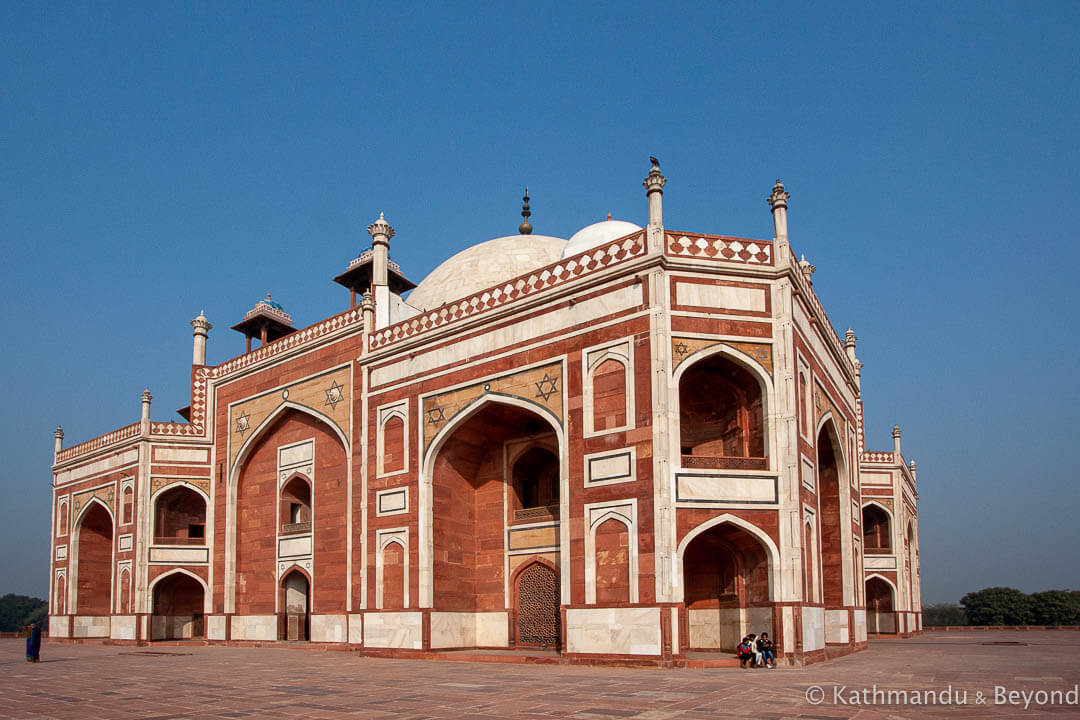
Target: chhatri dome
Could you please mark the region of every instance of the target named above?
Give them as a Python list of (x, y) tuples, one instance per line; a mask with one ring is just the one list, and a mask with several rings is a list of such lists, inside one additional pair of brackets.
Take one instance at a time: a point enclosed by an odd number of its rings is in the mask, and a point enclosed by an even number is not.
[(522, 215), (524, 219), (518, 235), (495, 238), (469, 247), (446, 260), (425, 277), (406, 299), (407, 304), (421, 310), (429, 310), (501, 283), (562, 259), (572, 256), (642, 229), (633, 223), (610, 219), (589, 225), (576, 232), (569, 240), (557, 237), (532, 234), (528, 192), (526, 187)]
[(643, 229), (639, 226), (629, 222), (612, 219), (609, 213), (607, 220), (586, 226), (571, 236), (562, 253), (563, 258), (569, 257), (638, 231)]

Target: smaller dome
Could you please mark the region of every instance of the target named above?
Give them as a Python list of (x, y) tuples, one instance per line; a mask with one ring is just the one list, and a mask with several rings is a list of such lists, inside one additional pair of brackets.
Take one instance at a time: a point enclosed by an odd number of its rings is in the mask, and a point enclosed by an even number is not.
[(641, 226), (625, 221), (609, 219), (586, 226), (577, 232), (568, 240), (562, 254), (563, 258), (569, 257), (599, 246), (605, 243), (641, 230)]

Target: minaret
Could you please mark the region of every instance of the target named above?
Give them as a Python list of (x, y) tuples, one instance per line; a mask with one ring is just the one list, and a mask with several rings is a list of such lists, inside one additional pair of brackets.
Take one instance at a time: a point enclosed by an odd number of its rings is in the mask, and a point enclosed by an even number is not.
[(143, 435), (150, 435), (150, 408), (152, 396), (147, 386), (141, 395), (142, 410), (141, 411), (141, 431)]
[(773, 250), (775, 267), (785, 267), (789, 261), (790, 250), (787, 227), (787, 201), (790, 197), (790, 193), (786, 192), (783, 183), (778, 178), (767, 201), (772, 210), (774, 229), (774, 241)]
[(57, 462), (58, 456), (63, 447), (64, 432), (62, 426), (58, 425), (54, 433), (54, 464)]
[(206, 364), (206, 348), (208, 332), (214, 327), (207, 319), (202, 309), (198, 317), (191, 320), (190, 323), (193, 329), (193, 349), (192, 364), (201, 366)]
[(381, 211), (378, 220), (367, 228), (372, 240), (374, 257), (373, 262), (372, 288), (374, 293), (375, 311), (375, 329), (380, 329), (386, 327), (390, 324), (390, 291), (388, 280), (389, 241), (395, 234), (394, 230), (385, 220)]
[(652, 165), (643, 185), (646, 189), (649, 207), (649, 216), (647, 230), (647, 252), (652, 253), (663, 253), (664, 245), (664, 236), (662, 212), (662, 202), (663, 188), (666, 183), (666, 179), (661, 172), (658, 160), (654, 157), (649, 157)]
[(527, 188), (526, 186), (523, 198), (523, 205), (521, 213), (523, 221), (519, 226), (519, 234), (524, 235), (531, 234), (533, 228), (529, 220), (531, 213), (529, 201), (530, 201), (528, 186)]

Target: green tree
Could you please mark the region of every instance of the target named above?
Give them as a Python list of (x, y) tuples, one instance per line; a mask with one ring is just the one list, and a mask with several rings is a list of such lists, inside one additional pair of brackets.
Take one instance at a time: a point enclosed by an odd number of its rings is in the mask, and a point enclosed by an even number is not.
[(1036, 624), (1043, 625), (1080, 625), (1080, 593), (1074, 591), (1058, 590), (1050, 590), (1031, 594)]
[(0, 597), (0, 632), (13, 632), (21, 630), (25, 625), (36, 620), (43, 620), (47, 612), (47, 603), (40, 599), (22, 595), (9, 594)]
[(1023, 625), (1034, 624), (1036, 620), (1034, 609), (1035, 603), (1030, 596), (1014, 588), (1000, 587), (993, 587), (966, 594), (960, 602), (964, 609), (968, 622), (973, 625)]
[(939, 603), (923, 607), (923, 626), (959, 626), (969, 624), (964, 610), (961, 606), (954, 603)]

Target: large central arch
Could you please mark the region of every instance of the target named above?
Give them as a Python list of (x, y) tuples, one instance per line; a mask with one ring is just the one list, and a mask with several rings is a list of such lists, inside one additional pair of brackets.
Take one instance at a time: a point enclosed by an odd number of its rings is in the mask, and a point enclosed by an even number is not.
[[(512, 459), (503, 456), (506, 444), (536, 438), (540, 447), (546, 445), (558, 455), (558, 507), (545, 514), (563, 518), (558, 527), (560, 604), (569, 603), (568, 566), (569, 527), (568, 476), (566, 442), (560, 420), (544, 407), (519, 398), (489, 393), (462, 409), (435, 435), (422, 458), (419, 506), (420, 606), (442, 610), (471, 612), (508, 609), (511, 594), (502, 536), (512, 489), (505, 484), (507, 463)], [(459, 535), (463, 546), (458, 557), (448, 541)], [(458, 495), (457, 500), (473, 507), (472, 511), (455, 510), (450, 506)]]

